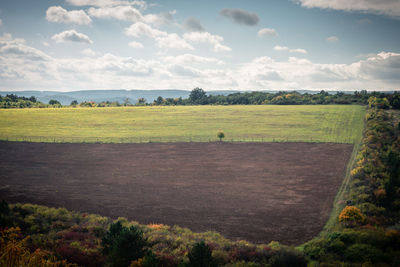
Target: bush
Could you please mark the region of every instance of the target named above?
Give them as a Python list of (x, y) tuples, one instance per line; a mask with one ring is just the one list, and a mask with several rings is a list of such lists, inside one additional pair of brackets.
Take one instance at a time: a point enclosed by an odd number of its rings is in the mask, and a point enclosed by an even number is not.
[(129, 265), (132, 261), (137, 260), (145, 256), (147, 241), (145, 239), (141, 230), (136, 227), (132, 226), (129, 228), (121, 226), (123, 225), (119, 221), (110, 225), (110, 230), (105, 235), (102, 240), (103, 250), (102, 249), (103, 255), (107, 256), (107, 261), (110, 266), (121, 267), (125, 267)]

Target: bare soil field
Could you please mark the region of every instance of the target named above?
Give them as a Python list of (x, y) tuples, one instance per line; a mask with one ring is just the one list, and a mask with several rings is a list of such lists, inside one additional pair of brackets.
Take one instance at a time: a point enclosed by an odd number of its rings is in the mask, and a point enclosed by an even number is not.
[(201, 143), (98, 144), (68, 144), (0, 142), (0, 197), (10, 202), (32, 203), (98, 214), (115, 218), (122, 216), (143, 223), (160, 223), (185, 227), (197, 232), (211, 230), (217, 231), (229, 238), (247, 240), (258, 243), (267, 243), (274, 240), (290, 245), (303, 243), (319, 233), (329, 216), (335, 195), (343, 180), (346, 166), (354, 145), (325, 143), (229, 143), (225, 142)]

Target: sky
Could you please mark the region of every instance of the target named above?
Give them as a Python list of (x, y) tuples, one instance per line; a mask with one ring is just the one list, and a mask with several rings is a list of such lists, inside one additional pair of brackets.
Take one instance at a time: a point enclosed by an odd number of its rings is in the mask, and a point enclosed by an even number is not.
[(0, 91), (40, 90), (65, 91), (111, 89), (179, 89), (190, 90), (198, 86), (206, 91), (221, 90), (339, 90), (400, 90), (400, 0), (204, 0), (200, 1), (184, 0), (163, 0), (157, 1), (126, 0), (0, 0)]

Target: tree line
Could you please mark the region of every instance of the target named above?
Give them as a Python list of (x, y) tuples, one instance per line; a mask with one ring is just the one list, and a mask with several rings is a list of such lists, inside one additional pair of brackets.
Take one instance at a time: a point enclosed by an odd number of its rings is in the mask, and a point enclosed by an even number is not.
[[(294, 91), (280, 91), (275, 93), (269, 92), (240, 92), (227, 95), (215, 95), (209, 94), (201, 88), (194, 88), (190, 93), (189, 98), (164, 98), (161, 96), (157, 97), (152, 103), (143, 98), (138, 98), (133, 104), (131, 99), (127, 98), (121, 103), (117, 101), (104, 101), (100, 102), (90, 101), (84, 101), (79, 104), (77, 100), (73, 100), (70, 104), (64, 106), (77, 107), (109, 107), (132, 106), (166, 106), (189, 105), (317, 105), (340, 104), (348, 104), (369, 105), (368, 101), (371, 97), (380, 100), (382, 108), (389, 108), (400, 109), (400, 91), (392, 93), (378, 92), (356, 91), (353, 93), (346, 93), (342, 92), (330, 93), (323, 90), (317, 93), (301, 93)], [(59, 101), (52, 99), (46, 104), (39, 101), (33, 96), (29, 98), (11, 94), (4, 97), (0, 96), (0, 108), (27, 108), (36, 107), (40, 108), (53, 107), (63, 107)]]

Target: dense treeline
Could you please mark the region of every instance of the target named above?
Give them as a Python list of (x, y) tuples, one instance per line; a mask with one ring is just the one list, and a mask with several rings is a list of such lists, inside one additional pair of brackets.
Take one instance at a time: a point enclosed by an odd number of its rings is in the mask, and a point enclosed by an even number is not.
[(306, 244), (304, 251), (310, 258), (319, 262), (327, 262), (338, 265), (345, 262), (370, 264), (374, 266), (385, 263), (389, 266), (400, 266), (400, 139), (400, 133), (399, 113), (392, 110), (388, 111), (384, 110), (388, 103), (386, 99), (371, 97), (369, 101), (369, 108), (365, 118), (366, 124), (363, 141), (356, 158), (356, 163), (351, 172), (351, 182), (346, 205), (341, 212), (333, 229), (329, 229), (329, 233)]
[(283, 91), (275, 93), (261, 92), (247, 92), (230, 94), (226, 96), (222, 95), (208, 95), (205, 91), (200, 88), (194, 88), (187, 99), (176, 98), (176, 99), (169, 98), (163, 99), (160, 95), (151, 105), (261, 105), (265, 104), (282, 105), (311, 105), (342, 104), (352, 104), (367, 105), (369, 97), (375, 97), (379, 99), (384, 99), (388, 103), (387, 108), (392, 107), (396, 109), (400, 109), (400, 92), (394, 92), (393, 94), (378, 92), (368, 92), (364, 90), (360, 92), (355, 92), (352, 94), (346, 94), (342, 92), (338, 92), (335, 94), (331, 94), (322, 90), (319, 93), (313, 94), (306, 93), (302, 94), (295, 91), (291, 92), (285, 92)]
[[(160, 96), (152, 102), (148, 103), (146, 99), (140, 98), (133, 102), (127, 98), (121, 104), (117, 101), (105, 101), (101, 102), (87, 101), (79, 103), (75, 100), (70, 103), (69, 107), (106, 107), (137, 106), (160, 105), (166, 106), (185, 105), (284, 105), (316, 105), (339, 104), (352, 104), (367, 105), (369, 97), (375, 97), (384, 102), (386, 108), (400, 109), (400, 92), (389, 93), (377, 92), (357, 91), (352, 94), (348, 94), (343, 92), (339, 92), (332, 94), (322, 90), (318, 93), (313, 94), (307, 93), (302, 94), (295, 91), (291, 92), (280, 91), (275, 93), (265, 92), (242, 92), (226, 95), (217, 95), (207, 94), (202, 88), (194, 88), (191, 92), (188, 98), (184, 99), (182, 97), (176, 98), (164, 98)], [(29, 98), (16, 96), (12, 94), (5, 97), (0, 97), (0, 108), (21, 108), (38, 107), (42, 108), (47, 107), (63, 107), (58, 100), (51, 100), (46, 104), (39, 102), (33, 96)]]

